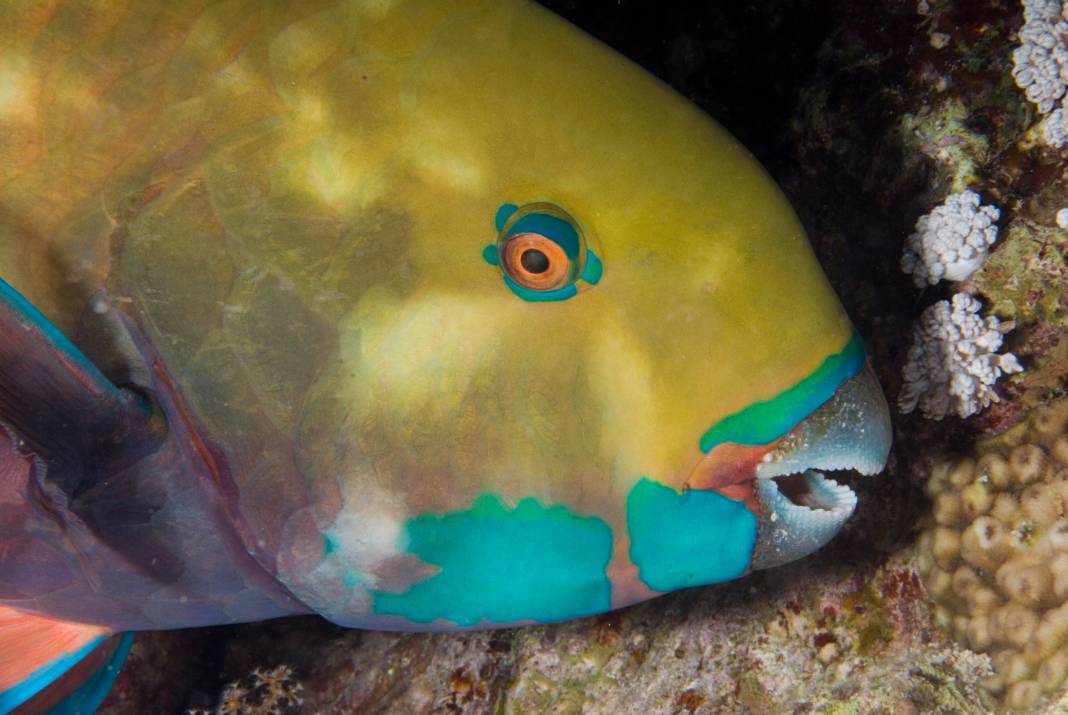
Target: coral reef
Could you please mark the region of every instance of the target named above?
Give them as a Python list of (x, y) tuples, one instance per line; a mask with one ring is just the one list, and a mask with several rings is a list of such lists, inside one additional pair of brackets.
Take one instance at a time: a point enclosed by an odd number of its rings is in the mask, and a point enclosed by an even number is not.
[(187, 715), (280, 715), (298, 712), (304, 704), (303, 685), (295, 678), (292, 668), (286, 664), (267, 669), (257, 668), (252, 671), (246, 680), (232, 682), (224, 688), (215, 709), (194, 708), (187, 711)]
[(945, 462), (935, 468), (926, 489), (933, 502), (933, 525), (919, 538), (917, 562), (929, 595), (937, 602), (936, 619), (977, 652), (991, 653), (995, 675), (984, 681), (984, 688), (1001, 696), (1006, 707), (1018, 712), (1034, 707), (1043, 696), (1060, 693), (1068, 681), (1068, 519), (1064, 508), (1068, 501), (1068, 399), (1035, 411), (1024, 430), (996, 441), (973, 456)]
[(996, 223), (1001, 213), (995, 206), (981, 206), (979, 193), (967, 190), (950, 195), (940, 206), (917, 220), (915, 231), (907, 238), (901, 264), (902, 270), (912, 275), (917, 288), (934, 285), (942, 280), (961, 281), (969, 277), (982, 265), (997, 237), (998, 229)]
[(1064, 101), (1068, 80), (1068, 4), (1056, 0), (1023, 0), (1025, 24), (1019, 33), (1020, 44), (1013, 52), (1014, 68), (1012, 73), (1018, 86), (1025, 90), (1027, 98), (1036, 105), (1040, 113), (1048, 115), (1043, 127), (1043, 137), (1048, 144), (1058, 148), (1068, 142), (1068, 107)]
[[(1013, 324), (1002, 324), (995, 315), (983, 319), (978, 315), (982, 303), (966, 293), (958, 293), (949, 301), (940, 301), (928, 307), (914, 326), (912, 343), (902, 370), (903, 383), (898, 402), (901, 412), (910, 413), (919, 405), (924, 417), (940, 420), (952, 411), (962, 418), (971, 416), (999, 399), (992, 386), (1002, 374), (1022, 372), (1023, 368), (1012, 354), (998, 355), (1003, 335)], [(902, 271), (911, 274), (917, 288), (924, 288), (944, 280), (965, 281), (981, 267), (997, 237), (1000, 212), (995, 206), (981, 206), (979, 193), (968, 190), (952, 194), (939, 206), (917, 220), (915, 231), (906, 239), (901, 261)]]
[(989, 659), (954, 646), (932, 625), (916, 573), (906, 563), (896, 560), (858, 575), (849, 565), (829, 570), (800, 563), (777, 572), (756, 575), (741, 589), (703, 589), (672, 595), (643, 606), (583, 621), (509, 631), (422, 635), (346, 631), (309, 618), (248, 626), (226, 651), (226, 672), (246, 672), (266, 648), (302, 664), (298, 673), (304, 685), (305, 712), (338, 713), (474, 714), (587, 713), (661, 715), (771, 715), (778, 713), (982, 713), (986, 711), (977, 683), (990, 675)]
[(192, 689), (188, 684), (205, 681), (212, 682), (218, 677), (218, 663), (212, 652), (212, 643), (217, 634), (209, 629), (192, 629), (180, 631), (139, 633), (136, 637), (121, 675), (109, 695), (105, 711), (135, 714), (146, 713), (183, 713), (187, 708), (201, 704), (189, 702)]
[(924, 416), (933, 419), (941, 419), (952, 411), (964, 418), (972, 415), (999, 399), (992, 386), (1002, 374), (1020, 372), (1022, 368), (1014, 355), (996, 353), (1002, 343), (1002, 334), (1006, 327), (994, 315), (983, 319), (978, 314), (982, 305), (968, 294), (958, 293), (949, 301), (939, 301), (925, 310), (914, 329), (913, 339), (903, 371), (904, 384), (899, 397), (899, 406), (902, 412), (912, 412), (918, 404)]

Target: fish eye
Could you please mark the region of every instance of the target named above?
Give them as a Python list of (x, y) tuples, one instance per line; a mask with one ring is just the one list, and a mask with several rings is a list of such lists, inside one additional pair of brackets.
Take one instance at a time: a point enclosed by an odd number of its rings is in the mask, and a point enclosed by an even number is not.
[(497, 243), (485, 247), (482, 252), (483, 259), (500, 270), (508, 289), (524, 300), (539, 302), (566, 300), (600, 282), (605, 266), (591, 247), (580, 223), (560, 205), (540, 201), (521, 205), (507, 203), (498, 208), (494, 224), (497, 229)]
[(534, 274), (541, 274), (548, 270), (550, 263), (549, 258), (541, 251), (537, 249), (528, 249), (522, 253), (520, 261), (524, 270)]
[(555, 290), (566, 284), (570, 273), (570, 259), (562, 248), (548, 237), (537, 233), (519, 233), (509, 238), (505, 243), (501, 252), (503, 268), (516, 283), (525, 288), (537, 291)]
[(483, 255), (486, 261), (500, 268), (507, 286), (517, 295), (525, 300), (542, 302), (565, 300), (600, 281), (603, 269), (602, 261), (587, 244), (587, 237), (578, 221), (559, 205), (546, 202), (536, 202), (523, 205), (503, 204), (496, 215), (497, 243), (484, 248)]

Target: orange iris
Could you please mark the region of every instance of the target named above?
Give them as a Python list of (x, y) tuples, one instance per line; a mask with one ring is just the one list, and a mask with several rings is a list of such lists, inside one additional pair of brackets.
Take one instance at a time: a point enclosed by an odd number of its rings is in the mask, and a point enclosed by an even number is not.
[(553, 290), (562, 287), (567, 281), (569, 270), (569, 260), (563, 249), (555, 242), (541, 234), (533, 233), (520, 233), (510, 238), (505, 244), (502, 256), (504, 266), (508, 274), (516, 283), (530, 290), (543, 291)]

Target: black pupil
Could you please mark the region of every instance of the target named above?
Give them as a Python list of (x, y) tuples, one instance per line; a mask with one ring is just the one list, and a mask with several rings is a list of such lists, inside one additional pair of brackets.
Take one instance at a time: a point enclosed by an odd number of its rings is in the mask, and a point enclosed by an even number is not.
[(521, 254), (520, 261), (522, 267), (528, 272), (534, 274), (541, 274), (548, 270), (549, 266), (549, 259), (542, 251), (535, 249), (528, 249)]

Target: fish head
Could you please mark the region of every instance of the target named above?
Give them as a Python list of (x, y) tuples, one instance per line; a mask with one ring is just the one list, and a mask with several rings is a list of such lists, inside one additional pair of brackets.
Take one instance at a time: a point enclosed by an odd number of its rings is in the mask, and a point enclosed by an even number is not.
[[(0, 589), (19, 600), (0, 604), (120, 628), (193, 626), (315, 611), (342, 625), (417, 630), (474, 628), (554, 621), (601, 612), (680, 588), (728, 580), (803, 556), (829, 540), (854, 510), (856, 497), (817, 470), (880, 471), (891, 440), (886, 406), (854, 328), (821, 271), (795, 214), (762, 168), (727, 132), (655, 78), (535, 4), (521, 0), (357, 0), (337, 3), (219, 4), (130, 26), (155, 33), (137, 43), (115, 42), (106, 62), (59, 62), (40, 91), (16, 91), (20, 117), (47, 117), (48, 146), (29, 143), (10, 207), (18, 231), (0, 247), (43, 257), (9, 261), (12, 284), (0, 283), (0, 318), (14, 337), (0, 366), (0, 421), (19, 430), (0, 439), (0, 469), (13, 475), (0, 502), (19, 504), (18, 519)], [(76, 22), (58, 24), (59, 47), (95, 52)], [(21, 285), (67, 315), (54, 326), (16, 290)], [(23, 452), (25, 444), (47, 457), (47, 490), (30, 490), (42, 474)], [(76, 326), (84, 354), (59, 333)]]
[(813, 469), (882, 470), (890, 445), (889, 413), (855, 330), (824, 275), (795, 213), (759, 163), (718, 124), (645, 72), (535, 5), (496, 4), (452, 25), (444, 22), (411, 73), (402, 100), (406, 151), (404, 189), (393, 194), (411, 226), (394, 259), (417, 277), (402, 291), (383, 284), (367, 291), (339, 325), (339, 358), (313, 391), (302, 462), (339, 485), (336, 519), (324, 529), (327, 553), (304, 586), (347, 580), (351, 588), (315, 606), (340, 622), (391, 627), (463, 627), (549, 621), (597, 612), (684, 587), (723, 581), (803, 556), (829, 541), (855, 509), (855, 494)]

